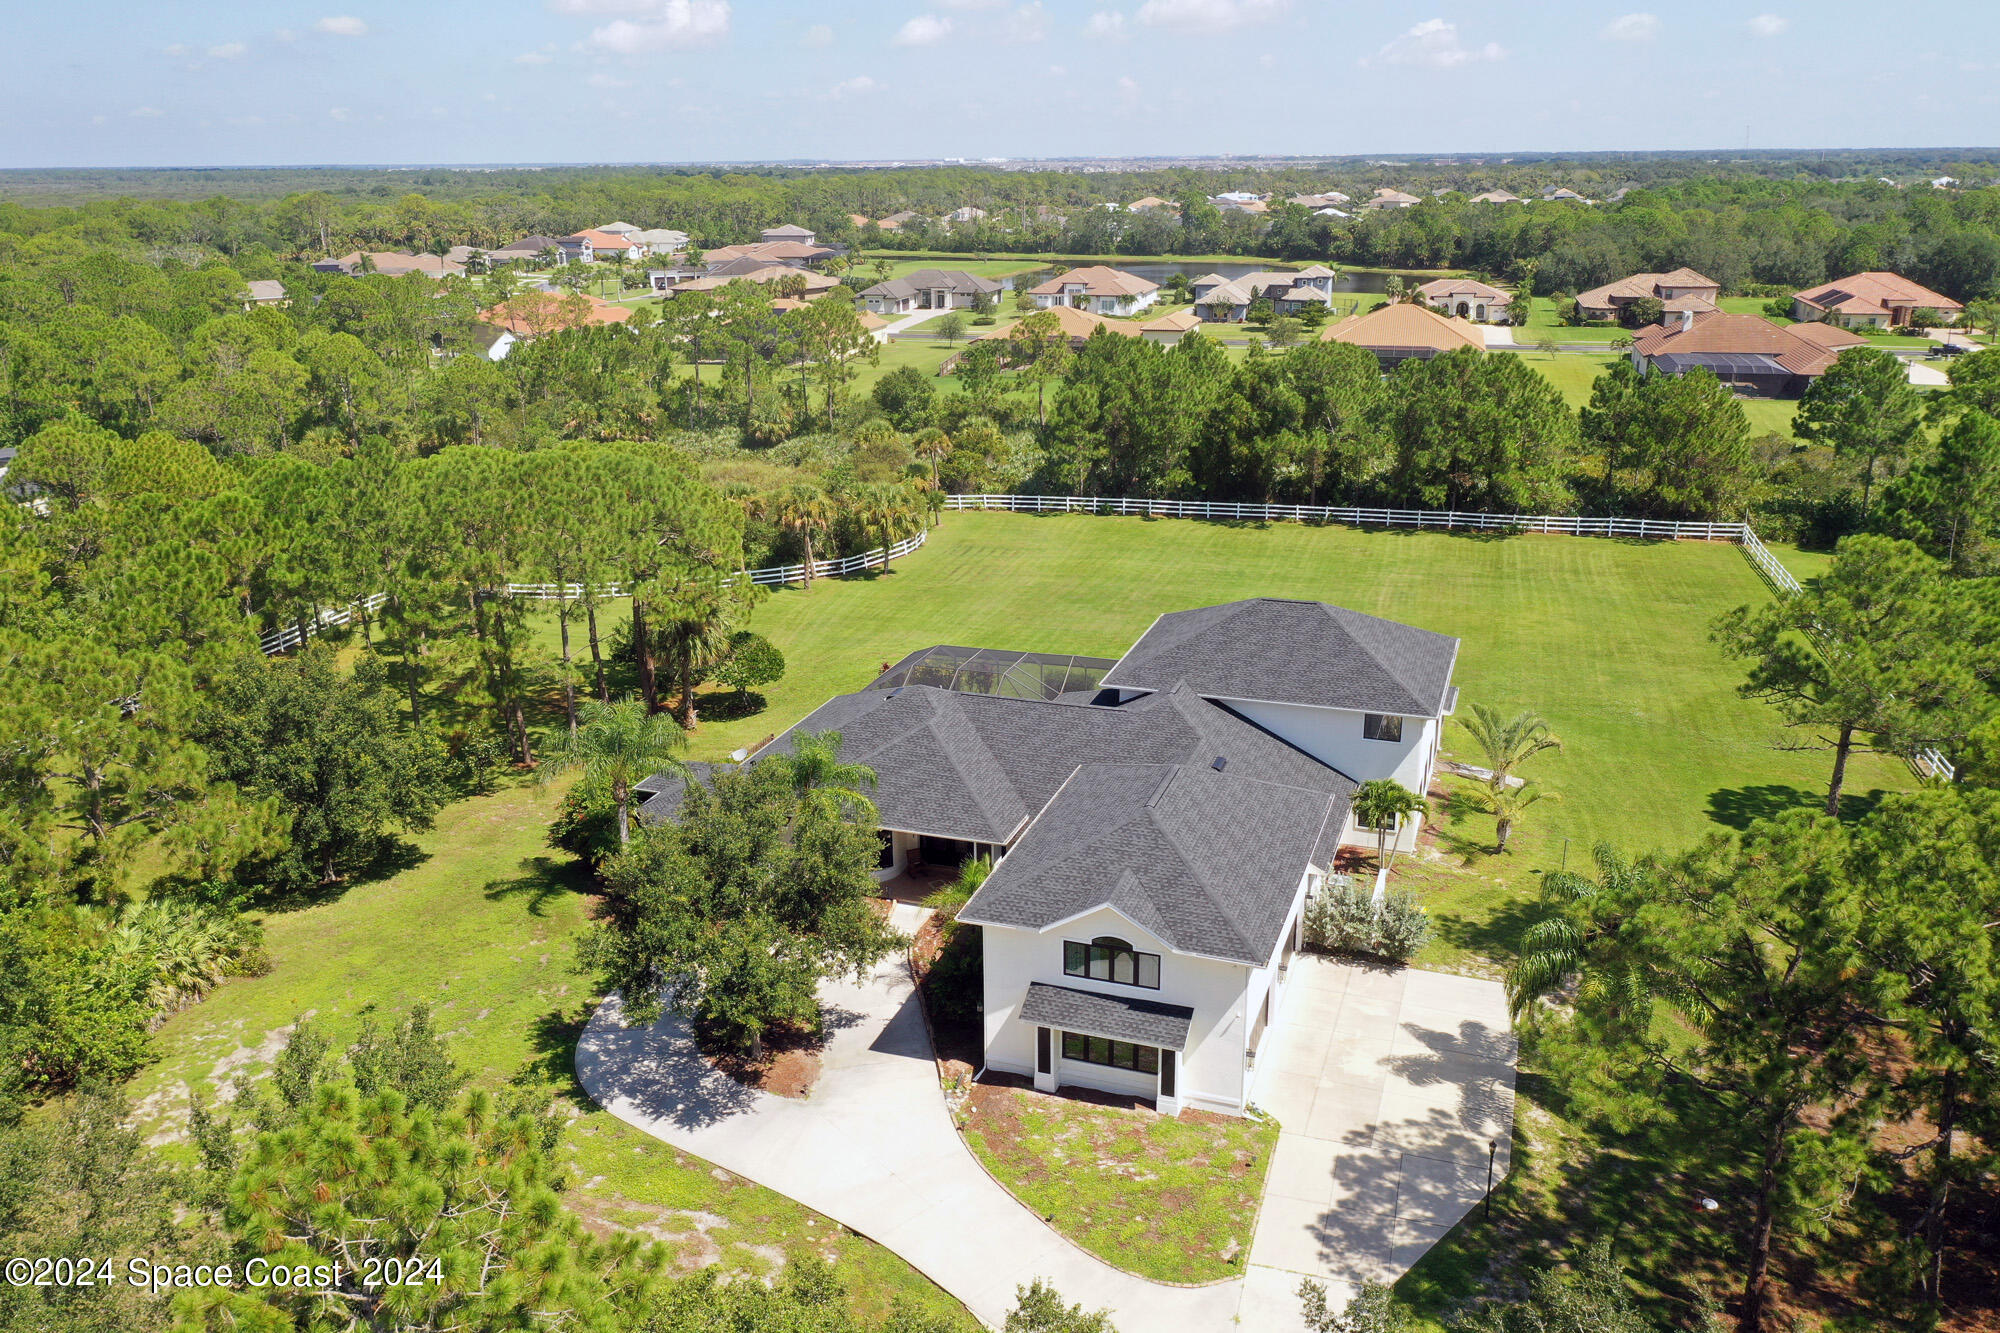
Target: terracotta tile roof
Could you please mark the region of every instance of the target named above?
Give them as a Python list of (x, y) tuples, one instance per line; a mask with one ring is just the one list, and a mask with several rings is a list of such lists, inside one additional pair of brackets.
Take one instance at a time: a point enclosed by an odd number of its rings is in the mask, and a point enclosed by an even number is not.
[(1796, 294), (1797, 299), (1817, 308), (1852, 314), (1888, 315), (1892, 308), (1930, 308), (1948, 313), (1963, 310), (1959, 302), (1891, 272), (1872, 271), (1855, 274)]
[[(582, 319), (562, 323), (559, 330), (584, 326), (620, 324), (632, 319), (634, 308), (615, 304), (587, 294), (577, 293), (588, 306)], [(479, 314), (481, 320), (505, 329), (519, 337), (531, 337), (532, 331), (528, 323), (521, 317), (518, 297), (512, 301), (495, 306)]]
[(1718, 356), (1766, 356), (1794, 375), (1817, 376), (1833, 363), (1841, 348), (1866, 341), (1857, 337), (1850, 343), (1836, 344), (1800, 334), (1794, 330), (1802, 326), (1781, 326), (1756, 315), (1715, 311), (1694, 314), (1684, 328), (1681, 321), (1649, 326), (1634, 338), (1633, 351), (1642, 357), (1711, 355)]
[[(1055, 306), (1043, 313), (1053, 314), (1061, 332), (1074, 340), (1085, 340), (1102, 327), (1116, 334), (1128, 336), (1139, 336), (1142, 326), (1128, 321), (1117, 320), (1073, 307)], [(1017, 323), (1006, 330), (984, 335), (989, 338), (1012, 338), (1021, 326)]]
[(629, 250), (635, 248), (632, 242), (623, 235), (592, 229), (587, 229), (563, 238), (572, 241), (579, 239), (587, 240), (594, 250)]
[(1822, 347), (1838, 351), (1846, 348), (1868, 344), (1868, 339), (1838, 325), (1822, 321), (1808, 321), (1784, 326), (1786, 332)]
[(1489, 304), (1506, 304), (1511, 302), (1512, 294), (1475, 279), (1465, 278), (1440, 278), (1420, 285), (1416, 290), (1431, 302), (1461, 297), (1485, 301)]
[(1031, 289), (1030, 295), (1053, 295), (1061, 293), (1065, 288), (1081, 284), (1084, 295), (1125, 297), (1141, 295), (1158, 290), (1158, 284), (1133, 274), (1101, 265), (1093, 265), (1072, 269)]
[(1342, 342), (1373, 349), (1426, 348), (1441, 352), (1461, 347), (1485, 348), (1484, 336), (1473, 326), (1462, 320), (1447, 317), (1419, 303), (1397, 302), (1368, 313), (1350, 317), (1326, 329), (1320, 336), (1322, 341)]
[(808, 296), (820, 294), (840, 284), (836, 279), (804, 269), (778, 264), (774, 264), (746, 272), (711, 275), (681, 283), (668, 290), (672, 293), (717, 290), (732, 282), (745, 281), (762, 284), (789, 278), (802, 279)]
[(1683, 267), (1668, 273), (1642, 273), (1578, 294), (1576, 299), (1579, 305), (1591, 309), (1611, 308), (1615, 302), (1657, 297), (1660, 288), (1681, 286), (1710, 288), (1719, 293), (1719, 284), (1692, 269)]
[[(374, 272), (391, 276), (398, 276), (414, 272), (421, 272), (433, 277), (463, 273), (463, 266), (449, 261), (437, 255), (394, 252), (366, 252), (366, 256), (372, 263)], [(340, 257), (336, 262), (353, 269), (358, 269), (365, 253), (357, 251)]]
[(725, 246), (704, 252), (704, 262), (712, 268), (735, 259), (749, 258), (780, 262), (796, 260), (807, 261), (834, 253), (830, 248), (796, 241), (772, 241)]
[(1201, 321), (1192, 308), (1184, 308), (1149, 321), (1139, 326), (1142, 332), (1184, 332), (1200, 327)]

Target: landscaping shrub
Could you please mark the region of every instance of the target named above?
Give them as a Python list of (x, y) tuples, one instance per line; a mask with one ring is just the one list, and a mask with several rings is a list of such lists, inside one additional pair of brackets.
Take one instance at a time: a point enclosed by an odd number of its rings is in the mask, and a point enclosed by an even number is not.
[(1371, 901), (1371, 890), (1351, 881), (1334, 881), (1325, 886), (1307, 907), (1304, 920), (1306, 944), (1311, 948), (1328, 952), (1370, 955), (1406, 964), (1427, 944), (1432, 930), (1426, 913), (1406, 891), (1389, 892), (1378, 909)]
[(586, 794), (582, 789), (572, 789), (561, 801), (548, 830), (548, 844), (594, 865), (618, 850), (616, 811), (607, 793)]

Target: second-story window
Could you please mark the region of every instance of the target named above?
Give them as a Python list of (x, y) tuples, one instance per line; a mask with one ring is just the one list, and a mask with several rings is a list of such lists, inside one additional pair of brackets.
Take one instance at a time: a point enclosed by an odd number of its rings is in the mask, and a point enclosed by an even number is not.
[(1156, 954), (1138, 952), (1126, 941), (1113, 937), (1099, 937), (1086, 944), (1079, 941), (1064, 941), (1064, 969), (1066, 975), (1153, 989), (1160, 987), (1160, 957)]
[(1367, 714), (1364, 719), (1364, 735), (1365, 739), (1393, 742), (1401, 742), (1404, 720), (1401, 716), (1391, 715)]

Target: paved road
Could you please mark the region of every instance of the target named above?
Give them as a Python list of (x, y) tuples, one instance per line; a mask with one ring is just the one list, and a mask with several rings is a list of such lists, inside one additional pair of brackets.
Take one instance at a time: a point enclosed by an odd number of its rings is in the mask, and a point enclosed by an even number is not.
[[(1482, 1188), (1486, 1136), (1497, 1134), (1504, 1152), (1512, 1121), (1511, 1038), (1493, 1038), (1484, 1021), (1425, 1011), (1405, 996), (1453, 1005), (1468, 995), (1483, 1015), (1495, 1004), (1496, 985), (1424, 973), (1382, 973), (1304, 957), (1293, 966), (1304, 987), (1266, 1039), (1273, 1093), (1297, 1120), (1272, 1165), (1246, 1279), (1198, 1288), (1167, 1287), (1115, 1270), (1061, 1238), (989, 1177), (956, 1133), (938, 1087), (931, 1047), (903, 964), (893, 959), (860, 984), (832, 984), (822, 992), (834, 1029), (812, 1097), (794, 1102), (747, 1088), (714, 1071), (697, 1053), (683, 1022), (670, 1015), (648, 1030), (623, 1027), (617, 996), (602, 1004), (578, 1044), (575, 1067), (585, 1089), (613, 1115), (676, 1147), (798, 1200), (894, 1250), (996, 1328), (1014, 1304), (1016, 1287), (1047, 1277), (1068, 1299), (1111, 1310), (1119, 1329), (1211, 1333), (1294, 1333), (1303, 1328), (1294, 1293), (1302, 1273), (1322, 1277), (1338, 1295), (1365, 1276), (1393, 1280), (1468, 1209), (1471, 1153)], [(1324, 1111), (1316, 1102), (1325, 1079), (1331, 1079)]]

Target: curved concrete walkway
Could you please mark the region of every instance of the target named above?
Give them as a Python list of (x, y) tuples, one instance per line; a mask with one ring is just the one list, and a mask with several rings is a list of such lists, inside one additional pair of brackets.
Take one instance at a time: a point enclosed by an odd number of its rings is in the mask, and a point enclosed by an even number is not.
[(670, 1014), (651, 1028), (626, 1028), (616, 995), (602, 1003), (576, 1047), (576, 1071), (586, 1091), (610, 1113), (675, 1147), (798, 1200), (896, 1252), (994, 1327), (1002, 1324), (1020, 1286), (1045, 1277), (1070, 1301), (1108, 1310), (1123, 1333), (1170, 1328), (1178, 1333), (1302, 1332), (1296, 1291), (1302, 1274), (1323, 1279), (1337, 1303), (1364, 1277), (1391, 1282), (1474, 1205), (1483, 1189), (1487, 1143), (1497, 1141), (1503, 1174), (1512, 1121), (1513, 1047), (1497, 985), (1432, 973), (1387, 971), (1303, 957), (1294, 963), (1295, 993), (1267, 1037), (1255, 1093), (1287, 1127), (1271, 1167), (1245, 1279), (1199, 1288), (1166, 1287), (1116, 1270), (1063, 1239), (986, 1175), (953, 1126), (938, 1085), (931, 1045), (902, 959), (892, 958), (863, 982), (831, 984), (822, 991), (832, 1031), (810, 1099), (794, 1102), (750, 1089), (715, 1071), (696, 1051), (684, 1022)]

